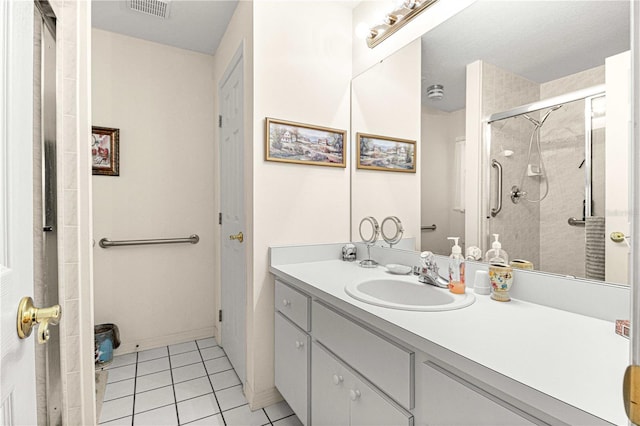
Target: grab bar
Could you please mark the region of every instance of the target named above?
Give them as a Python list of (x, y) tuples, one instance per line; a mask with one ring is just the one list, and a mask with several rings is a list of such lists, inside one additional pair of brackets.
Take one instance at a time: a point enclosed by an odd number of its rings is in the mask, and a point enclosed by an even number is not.
[(503, 173), (501, 164), (497, 160), (493, 159), (491, 164), (493, 168), (496, 168), (498, 173), (497, 178), (498, 191), (497, 198), (497, 207), (491, 209), (491, 216), (494, 217), (501, 211), (502, 207), (502, 177)]
[(421, 226), (421, 230), (423, 231), (428, 230), (436, 230), (437, 228), (436, 224), (433, 224), (429, 226)]
[(585, 220), (581, 220), (574, 217), (570, 217), (568, 220), (568, 224), (572, 226), (585, 226), (586, 221)]
[(156, 239), (125, 240), (121, 240), (113, 241), (106, 238), (102, 238), (99, 242), (99, 246), (106, 249), (106, 248), (118, 246), (148, 245), (165, 244), (187, 243), (196, 244), (199, 242), (199, 237), (196, 233), (186, 238), (178, 238)]

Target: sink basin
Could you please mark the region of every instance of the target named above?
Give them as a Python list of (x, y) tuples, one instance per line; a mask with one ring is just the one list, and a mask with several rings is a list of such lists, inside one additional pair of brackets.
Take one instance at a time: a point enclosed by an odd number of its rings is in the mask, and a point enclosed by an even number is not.
[(442, 289), (427, 285), (408, 279), (404, 280), (398, 279), (381, 278), (351, 283), (345, 287), (346, 293), (357, 300), (374, 305), (395, 309), (417, 311), (444, 311), (464, 308), (474, 303), (475, 297), (473, 293), (459, 295), (451, 293), (446, 289)]

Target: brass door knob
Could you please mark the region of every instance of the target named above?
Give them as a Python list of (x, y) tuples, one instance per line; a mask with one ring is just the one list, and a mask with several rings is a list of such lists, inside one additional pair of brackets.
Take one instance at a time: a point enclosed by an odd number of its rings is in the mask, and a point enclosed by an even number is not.
[(49, 338), (49, 325), (57, 325), (61, 316), (61, 310), (60, 305), (56, 305), (46, 308), (35, 308), (32, 297), (23, 297), (19, 304), (17, 318), (17, 328), (18, 336), (22, 339), (29, 337), (35, 324), (38, 324), (38, 343), (43, 344), (47, 342)]
[(625, 234), (622, 232), (612, 232), (610, 235), (610, 239), (614, 242), (619, 243), (624, 241), (625, 239)]
[(230, 235), (229, 238), (231, 240), (236, 240), (240, 243), (242, 243), (244, 239), (243, 233), (241, 232), (237, 233), (239, 234), (234, 235)]

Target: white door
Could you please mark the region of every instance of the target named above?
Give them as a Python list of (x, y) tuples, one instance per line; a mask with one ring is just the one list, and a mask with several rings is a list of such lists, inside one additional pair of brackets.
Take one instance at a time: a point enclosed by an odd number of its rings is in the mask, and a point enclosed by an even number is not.
[(244, 236), (244, 219), (243, 116), (243, 62), (240, 50), (231, 62), (221, 82), (220, 93), (220, 108), (221, 116), (220, 143), (221, 227), (221, 307), (222, 311), (221, 334), (221, 344), (243, 384), (246, 378), (246, 260)]
[(17, 307), (22, 296), (33, 296), (33, 218), (32, 207), (33, 83), (33, 36), (34, 2), (0, 0), (0, 235), (0, 388), (0, 425), (36, 425), (36, 415), (34, 337), (21, 341), (17, 335)]
[(631, 56), (630, 52), (625, 52), (606, 59), (606, 103), (605, 186), (606, 205), (605, 218), (605, 280), (611, 282), (629, 284), (629, 244), (625, 241), (614, 242), (610, 237), (611, 233), (620, 232), (629, 236), (630, 230), (629, 201), (628, 195), (630, 178), (628, 165), (630, 140), (631, 99), (629, 95), (631, 91)]

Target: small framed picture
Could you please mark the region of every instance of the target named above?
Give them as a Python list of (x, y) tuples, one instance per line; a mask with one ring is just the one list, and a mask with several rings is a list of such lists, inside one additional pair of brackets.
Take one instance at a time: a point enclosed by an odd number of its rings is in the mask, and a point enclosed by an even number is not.
[(388, 137), (361, 133), (357, 133), (357, 169), (364, 169), (379, 170), (386, 171), (416, 173), (416, 141)]
[(119, 176), (119, 129), (93, 126), (92, 131), (91, 149), (92, 153), (92, 174), (96, 175)]
[(318, 126), (266, 118), (265, 143), (265, 161), (272, 161), (336, 167), (346, 167), (346, 144), (346, 131)]

